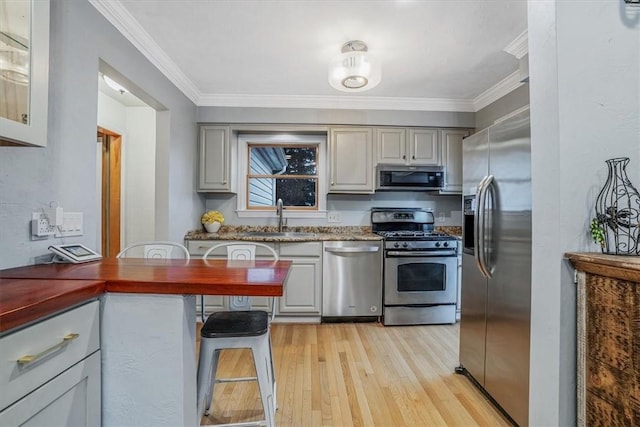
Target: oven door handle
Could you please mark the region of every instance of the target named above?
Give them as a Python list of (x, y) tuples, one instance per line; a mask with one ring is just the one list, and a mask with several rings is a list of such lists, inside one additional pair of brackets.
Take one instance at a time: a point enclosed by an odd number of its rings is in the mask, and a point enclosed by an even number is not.
[(445, 251), (441, 250), (439, 251), (387, 251), (386, 256), (400, 257), (404, 258), (415, 257), (436, 257), (457, 256), (457, 251), (455, 250)]

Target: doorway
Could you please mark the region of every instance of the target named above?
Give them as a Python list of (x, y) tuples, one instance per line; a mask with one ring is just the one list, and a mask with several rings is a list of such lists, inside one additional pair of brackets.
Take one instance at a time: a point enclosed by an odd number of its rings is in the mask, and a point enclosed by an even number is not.
[(97, 133), (97, 141), (101, 146), (101, 162), (102, 166), (101, 189), (101, 210), (102, 214), (101, 227), (101, 253), (105, 256), (113, 257), (117, 255), (121, 248), (121, 152), (122, 136), (116, 133), (98, 126)]

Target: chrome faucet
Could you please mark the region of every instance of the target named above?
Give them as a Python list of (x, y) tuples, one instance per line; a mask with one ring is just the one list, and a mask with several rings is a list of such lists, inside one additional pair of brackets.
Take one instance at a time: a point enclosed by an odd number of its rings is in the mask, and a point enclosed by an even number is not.
[(276, 215), (278, 215), (278, 232), (282, 232), (283, 230), (283, 212), (284, 208), (283, 206), (283, 202), (281, 198), (278, 198), (276, 204)]

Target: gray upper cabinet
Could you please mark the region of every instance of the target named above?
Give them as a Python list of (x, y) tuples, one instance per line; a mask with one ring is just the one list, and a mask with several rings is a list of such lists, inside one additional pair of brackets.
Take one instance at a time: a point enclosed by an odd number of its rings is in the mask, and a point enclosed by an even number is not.
[(384, 164), (415, 165), (439, 165), (441, 160), (440, 155), (438, 136), (438, 129), (404, 128), (381, 127), (375, 129), (375, 140), (377, 148), (377, 164)]
[(438, 140), (438, 129), (409, 129), (409, 151), (408, 164), (415, 165), (439, 165), (441, 161)]
[(199, 129), (199, 161), (198, 184), (198, 191), (205, 192), (232, 192), (230, 142), (229, 135), (230, 131), (228, 126), (208, 125), (202, 125)]
[(407, 149), (406, 128), (375, 128), (375, 139), (377, 147), (377, 163), (382, 164), (399, 164), (403, 165), (407, 163)]
[(350, 127), (348, 128), (334, 128), (330, 129), (329, 148), (329, 193), (373, 193), (375, 189), (374, 170), (374, 148), (372, 128)]
[(462, 148), (463, 138), (470, 136), (470, 131), (463, 129), (451, 129), (449, 130), (441, 130), (441, 141), (442, 163), (445, 167), (445, 186), (441, 193), (445, 193), (462, 194)]

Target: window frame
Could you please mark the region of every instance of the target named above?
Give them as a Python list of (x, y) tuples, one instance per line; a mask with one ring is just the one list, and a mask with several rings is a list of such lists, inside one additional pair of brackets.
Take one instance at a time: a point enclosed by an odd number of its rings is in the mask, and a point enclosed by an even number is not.
[[(316, 146), (316, 171), (317, 175), (316, 198), (317, 208), (301, 207), (286, 207), (285, 216), (291, 218), (326, 218), (326, 212), (327, 152), (327, 132), (309, 133), (292, 132), (254, 133), (244, 133), (240, 131), (237, 136), (238, 145), (237, 156), (238, 173), (235, 178), (238, 190), (236, 211), (239, 217), (254, 217), (258, 218), (271, 217), (275, 216), (275, 207), (248, 207), (248, 200), (249, 186), (248, 182), (249, 162), (249, 147), (261, 145), (276, 146)], [(307, 177), (307, 175), (294, 175), (294, 177)]]
[[(276, 143), (272, 144), (262, 143), (255, 143), (251, 142), (247, 144), (247, 173), (245, 176), (245, 192), (248, 196), (250, 192), (250, 179), (283, 179), (287, 180), (302, 179), (316, 179), (315, 203), (313, 206), (295, 206), (285, 205), (285, 208), (289, 210), (312, 211), (317, 211), (319, 208), (319, 199), (318, 188), (320, 180), (318, 158), (320, 146), (316, 144), (288, 143)], [(260, 174), (254, 175), (250, 174), (251, 160), (250, 152), (253, 146), (258, 148), (262, 146), (285, 148), (302, 148), (311, 147), (315, 150), (316, 172), (314, 175), (272, 175)], [(249, 197), (247, 197), (245, 208), (247, 210), (275, 210), (276, 206), (249, 206)]]

